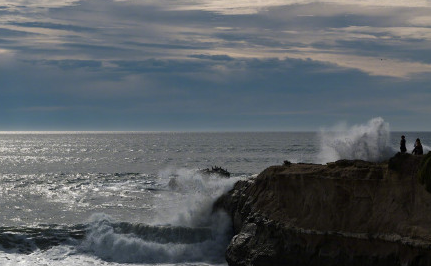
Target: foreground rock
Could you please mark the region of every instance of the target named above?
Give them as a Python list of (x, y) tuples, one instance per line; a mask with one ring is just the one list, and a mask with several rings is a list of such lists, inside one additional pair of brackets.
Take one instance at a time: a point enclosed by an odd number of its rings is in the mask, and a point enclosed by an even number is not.
[(326, 165), (296, 164), (269, 167), (254, 179), (238, 182), (232, 191), (217, 201), (215, 207), (225, 209), (232, 217), (235, 234), (226, 252), (226, 258), (230, 266), (261, 265), (350, 265), (431, 265), (431, 194), (417, 181), (416, 174), (423, 156), (399, 155), (385, 163), (373, 163), (362, 161), (350, 161), (344, 160)]

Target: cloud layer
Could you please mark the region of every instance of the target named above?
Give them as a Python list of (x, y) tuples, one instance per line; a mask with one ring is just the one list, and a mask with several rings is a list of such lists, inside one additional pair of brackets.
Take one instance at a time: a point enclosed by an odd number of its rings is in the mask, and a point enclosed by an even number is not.
[(431, 45), (431, 7), (430, 1), (322, 1), (274, 0), (266, 1), (184, 0), (174, 1), (170, 0), (148, 1), (124, 0), (0, 1), (0, 100), (3, 117), (0, 126), (5, 129), (58, 129), (177, 130), (314, 130), (325, 124), (345, 119), (354, 123), (382, 115), (396, 129), (409, 128), (431, 130), (423, 121), (427, 121), (428, 103), (430, 99)]

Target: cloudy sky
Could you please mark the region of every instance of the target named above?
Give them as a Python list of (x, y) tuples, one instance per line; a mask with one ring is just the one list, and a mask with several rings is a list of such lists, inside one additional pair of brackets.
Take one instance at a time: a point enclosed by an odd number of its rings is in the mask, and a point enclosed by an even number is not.
[(0, 0), (0, 130), (277, 130), (315, 130), (343, 121), (349, 124), (363, 123), (379, 115), (389, 122), (392, 130), (431, 130), (431, 0), (425, 0), (331, 0), (56, 0)]

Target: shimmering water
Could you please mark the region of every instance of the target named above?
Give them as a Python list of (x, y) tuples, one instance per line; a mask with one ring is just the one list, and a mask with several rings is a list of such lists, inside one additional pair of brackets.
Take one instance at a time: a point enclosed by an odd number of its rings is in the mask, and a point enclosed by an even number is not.
[[(280, 164), (285, 160), (296, 162), (322, 162), (322, 140), (329, 141), (320, 134), (307, 132), (243, 133), (88, 133), (82, 132), (52, 133), (0, 133), (0, 265), (122, 265), (128, 263), (139, 265), (212, 265), (225, 264), (224, 251), (232, 235), (229, 217), (222, 213), (213, 214), (211, 207), (216, 198), (231, 188), (236, 181), (255, 175), (270, 165)], [(202, 176), (197, 170), (215, 165), (227, 168), (232, 174), (230, 180), (214, 176)], [(401, 133), (407, 135), (408, 149), (412, 148), (412, 140), (420, 136), (424, 145), (431, 144), (431, 133)], [(394, 154), (398, 147), (400, 133), (392, 133), (387, 141), (387, 145)], [(364, 139), (340, 142), (338, 138), (334, 143), (349, 143), (354, 150), (356, 143), (364, 144)]]

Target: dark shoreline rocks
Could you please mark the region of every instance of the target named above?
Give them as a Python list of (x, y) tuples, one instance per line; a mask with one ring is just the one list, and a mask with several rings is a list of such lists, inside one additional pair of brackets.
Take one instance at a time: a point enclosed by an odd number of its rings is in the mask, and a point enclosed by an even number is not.
[(230, 173), (230, 172), (225, 169), (221, 168), (223, 167), (213, 166), (215, 167), (211, 167), (211, 169), (207, 168), (199, 170), (198, 172), (203, 175), (215, 175), (226, 178), (229, 178), (231, 174)]
[(233, 190), (220, 198), (213, 206), (217, 209), (224, 209), (231, 216), (235, 234), (226, 252), (226, 260), (230, 266), (266, 265), (270, 266), (283, 265), (350, 265), (431, 265), (431, 194), (418, 182), (417, 173), (424, 156), (414, 156), (407, 154), (398, 154), (387, 162), (375, 163), (357, 160), (343, 160), (325, 165), (307, 164), (290, 164), (269, 167), (255, 178), (237, 182)]

